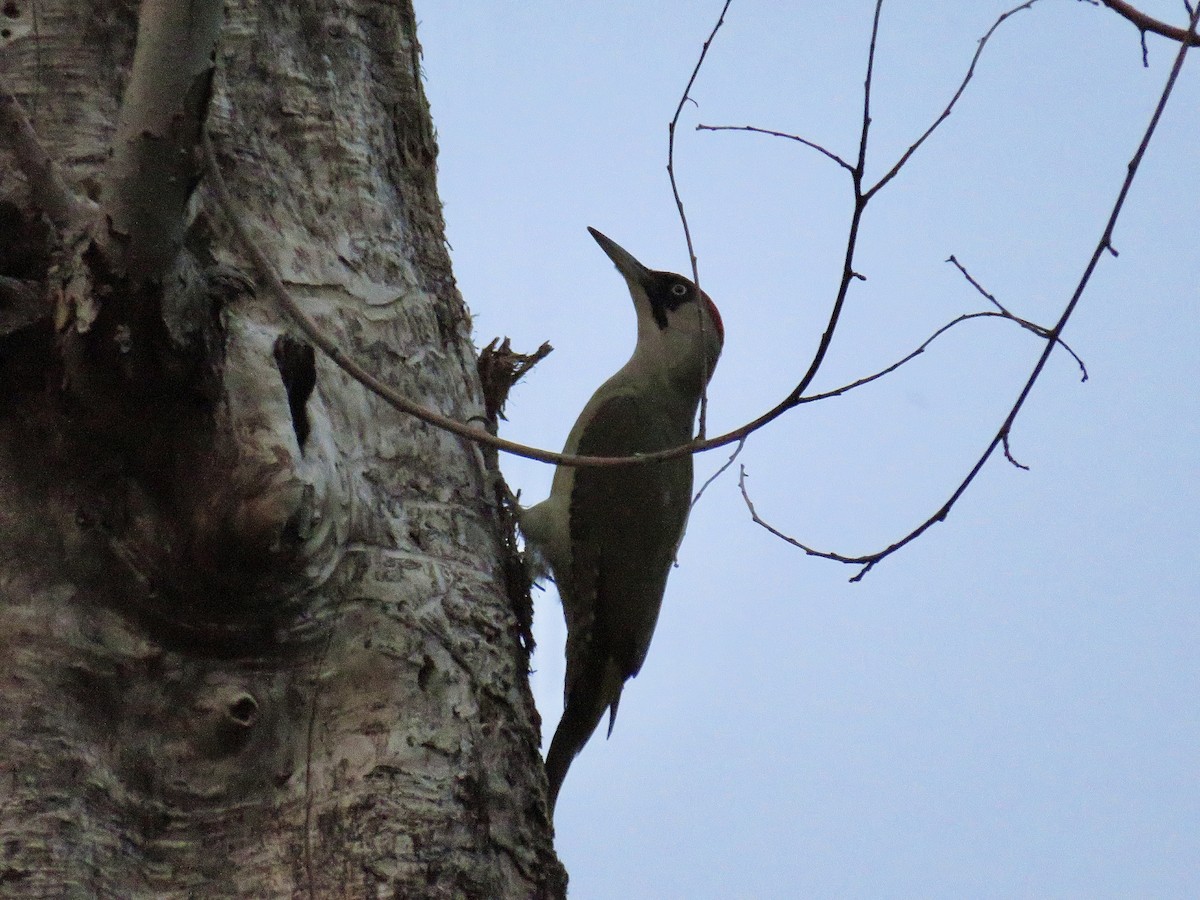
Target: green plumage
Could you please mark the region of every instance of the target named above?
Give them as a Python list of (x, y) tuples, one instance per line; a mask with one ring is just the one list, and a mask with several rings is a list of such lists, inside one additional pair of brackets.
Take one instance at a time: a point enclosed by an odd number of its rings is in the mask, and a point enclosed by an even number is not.
[[(549, 498), (521, 514), (521, 526), (533, 555), (548, 563), (558, 587), (568, 628), (564, 711), (545, 760), (552, 810), (569, 766), (609, 709), (611, 733), (624, 682), (641, 671), (657, 621), (667, 580), (692, 504), (693, 466), (690, 454), (667, 460), (608, 467), (558, 467)], [(724, 344), (722, 324), (712, 300), (682, 275), (648, 270), (619, 246), (593, 229), (592, 234), (626, 279), (638, 317), (638, 341), (631, 360), (597, 390), (580, 414), (563, 448), (567, 454), (595, 457), (626, 457), (679, 447), (690, 441), (699, 400)]]
[[(646, 657), (678, 541), (662, 542), (662, 535), (682, 535), (690, 504), (693, 475), (692, 457), (685, 457), (630, 466), (576, 469), (569, 497), (570, 576), (555, 572), (568, 628), (563, 718), (556, 731), (546, 762), (553, 791), (558, 786), (569, 764), (594, 731), (607, 708), (611, 711), (610, 733), (624, 681), (638, 673)], [(589, 456), (626, 456), (679, 446), (691, 440), (691, 417), (648, 398), (616, 395), (600, 405), (574, 452)]]

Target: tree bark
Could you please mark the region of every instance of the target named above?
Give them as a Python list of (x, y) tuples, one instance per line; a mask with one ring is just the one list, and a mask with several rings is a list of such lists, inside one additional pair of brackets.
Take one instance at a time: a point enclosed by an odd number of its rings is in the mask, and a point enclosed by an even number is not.
[[(193, 149), (204, 119), (242, 214), (293, 293), (347, 351), (411, 397), (462, 421), (483, 414), (468, 316), (451, 274), (436, 186), (436, 142), (422, 89), (412, 4), (342, 0), (318, 5), (229, 0), (220, 29), (215, 69), (150, 98), (133, 79), (140, 16), (174, 4), (38, 0), (14, 0), (4, 6), (0, 72), (77, 201), (66, 218), (0, 134), (0, 675), (6, 712), (0, 720), (0, 894), (25, 897), (561, 897), (566, 878), (553, 852), (521, 617), (505, 586), (509, 555), (495, 501), (494, 472), (475, 446), (394, 412), (307, 345), (263, 291), (205, 187)], [(180, 56), (203, 70), (205, 55)]]

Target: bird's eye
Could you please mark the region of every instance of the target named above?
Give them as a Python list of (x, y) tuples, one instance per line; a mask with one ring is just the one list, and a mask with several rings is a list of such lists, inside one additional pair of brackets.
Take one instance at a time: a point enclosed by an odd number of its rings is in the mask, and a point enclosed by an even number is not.
[(677, 297), (684, 297), (688, 292), (687, 286), (681, 283), (676, 283), (671, 289), (672, 294)]

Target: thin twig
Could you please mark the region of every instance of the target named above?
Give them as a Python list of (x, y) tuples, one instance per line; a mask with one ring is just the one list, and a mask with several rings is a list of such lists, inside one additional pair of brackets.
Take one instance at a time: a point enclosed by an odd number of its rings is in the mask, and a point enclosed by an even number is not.
[(714, 126), (702, 124), (697, 124), (696, 131), (741, 131), (788, 139), (797, 142), (822, 154), (849, 172), (853, 173), (854, 169), (852, 165), (833, 152), (821, 145), (797, 135), (748, 125), (742, 126), (734, 126), (722, 125)]
[(1003, 440), (1003, 452), (1006, 459), (1015, 467), (1025, 471), (1030, 471), (1030, 466), (1020, 463), (1013, 455), (1011, 451), (1010, 440), (1010, 434), (1005, 434)]
[[(700, 291), (700, 283), (697, 258), (683, 202), (678, 188), (674, 166), (675, 133), (684, 106), (690, 98), (690, 92), (704, 63), (709, 49), (717, 33), (722, 26), (732, 0), (725, 0), (717, 21), (703, 45), (695, 66), (688, 80), (672, 118), (668, 126), (668, 151), (667, 172), (685, 237), (694, 284)], [(701, 395), (699, 411), (699, 436), (703, 439), (706, 433), (708, 371), (706, 356), (703, 363)], [(703, 330), (703, 317), (700, 324)]]
[(1023, 10), (1030, 9), (1038, 0), (1028, 0), (1000, 15), (979, 41), (965, 76), (949, 102), (938, 117), (926, 130), (902, 155), (892, 168), (872, 187), (865, 193), (869, 197), (874, 195), (896, 176), (904, 166), (923, 144), (950, 115), (972, 79), (978, 62), (989, 39), (1008, 18)]
[(849, 557), (833, 552), (818, 550), (797, 540), (781, 531), (758, 515), (754, 504), (749, 495), (746, 483), (748, 476), (745, 466), (740, 465), (739, 486), (744, 502), (751, 516), (753, 522), (781, 540), (801, 550), (808, 555), (846, 564), (856, 564), (864, 566), (850, 581), (855, 582), (861, 579), (877, 561), (871, 557)]
[[(896, 176), (925, 142), (950, 115), (972, 79), (987, 42), (997, 30), (1008, 18), (1021, 11), (1032, 7), (1038, 0), (1028, 0), (1000, 15), (978, 42), (977, 47), (964, 77), (953, 95), (938, 117), (902, 155), (892, 167), (878, 182), (865, 192), (868, 199), (880, 190)], [(719, 131), (743, 131), (784, 138), (798, 142), (824, 155), (853, 174), (855, 168), (839, 156), (821, 145), (797, 135), (753, 126), (718, 126), (698, 125), (696, 130)], [(865, 114), (869, 116), (869, 97), (865, 97)], [(879, 9), (877, 6), (875, 21), (876, 29), (878, 25)]]
[[(474, 426), (459, 422), (413, 402), (371, 374), (344, 353), (287, 291), (268, 258), (256, 244), (241, 219), (223, 181), (207, 133), (203, 141), (208, 168), (220, 206), (268, 288), (311, 342), (349, 375), (394, 408), (461, 437), (513, 455), (559, 465), (579, 467), (603, 467), (641, 464), (696, 454), (737, 443), (805, 401), (804, 394), (821, 367), (833, 339), (852, 280), (863, 278), (853, 268), (859, 225), (869, 197), (861, 190), (870, 120), (870, 88), (882, 1), (877, 0), (872, 30), (864, 99), (864, 113), (858, 163), (851, 170), (856, 200), (848, 231), (841, 282), (827, 324), (807, 371), (794, 388), (772, 408), (729, 432), (710, 438), (699, 438), (677, 447), (631, 457), (591, 457), (558, 453), (503, 439)], [(717, 28), (709, 36), (676, 111), (676, 122)], [(676, 191), (677, 204), (689, 244), (694, 279), (698, 282), (698, 273), (682, 203)], [(721, 25), (731, 0), (726, 0), (717, 27)], [(669, 156), (673, 156), (673, 128)]]
[(1001, 312), (1011, 316), (1011, 314), (1000, 302), (995, 296), (984, 288), (959, 261), (953, 253), (946, 261), (955, 266), (963, 276), (978, 292)]
[(690, 508), (694, 508), (710, 485), (714, 483), (724, 472), (728, 470), (741, 453), (744, 448), (747, 439), (743, 438), (738, 443), (734, 451), (728, 459), (721, 467), (708, 478), (694, 496), (691, 503)]
[[(1008, 448), (1009, 437), (1014, 423), (1039, 378), (1065, 327), (1075, 310), (1102, 256), (1112, 252), (1112, 238), (1115, 227), (1146, 152), (1175, 86), (1189, 47), (1188, 43), (1181, 43), (1171, 71), (1138, 147), (1128, 165), (1126, 174), (1103, 231), (1069, 300), (1054, 327), (1045, 334), (1045, 347), (1007, 415), (988, 446), (950, 496), (938, 510), (905, 535), (882, 550), (859, 557), (852, 557), (812, 550), (759, 519), (749, 501), (748, 494), (743, 493), (754, 520), (781, 538), (810, 554), (845, 563), (864, 566), (850, 581), (858, 581), (876, 564), (918, 538), (935, 524), (945, 520), (952, 508), (973, 482), (998, 447), (1002, 447), (1014, 464), (1023, 467), (1012, 456)], [(1197, 4), (1190, 19), (1189, 31), (1195, 31), (1200, 9)]]
[[(951, 255), (947, 261), (953, 264), (970, 284), (983, 296), (993, 304), (1006, 317), (1041, 337), (1049, 338), (1050, 334), (1048, 329), (1013, 314), (1001, 304), (995, 296), (984, 288), (958, 260), (955, 256)], [(1075, 360), (1081, 371), (1081, 381), (1086, 382), (1089, 376), (1085, 363), (1075, 351), (1059, 337), (1058, 342)]]
[(865, 165), (869, 128), (871, 123), (870, 104), (879, 28), (879, 24), (882, 10), (883, 0), (877, 0), (873, 17), (867, 59), (867, 65), (863, 95), (863, 113), (858, 160), (855, 169), (860, 181), (865, 171)]
[(346, 354), (302, 307), (283, 283), (270, 260), (251, 235), (238, 212), (220, 171), (209, 134), (204, 131), (203, 146), (210, 181), (220, 207), (243, 248), (250, 257), (258, 274), (292, 320), (311, 342), (352, 378), (394, 408), (429, 424), (470, 440), (519, 456), (551, 463), (579, 466), (607, 466), (635, 464), (651, 457), (668, 458), (693, 452), (690, 445), (660, 454), (623, 458), (571, 456), (533, 448), (497, 437), (478, 427), (462, 423), (412, 401), (379, 379)]
[(844, 395), (849, 392), (885, 377), (920, 356), (940, 337), (955, 327), (968, 321), (987, 318), (997, 318), (1013, 322), (1045, 339), (1049, 339), (1048, 331), (1008, 313), (993, 311), (981, 311), (962, 314), (941, 326), (916, 348), (903, 357), (877, 372), (836, 388), (801, 397), (797, 403), (803, 404), (821, 401)]

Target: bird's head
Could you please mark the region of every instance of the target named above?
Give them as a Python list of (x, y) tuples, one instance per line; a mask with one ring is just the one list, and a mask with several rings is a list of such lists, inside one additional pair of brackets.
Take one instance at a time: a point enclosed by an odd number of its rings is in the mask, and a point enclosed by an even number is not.
[(691, 378), (698, 372), (706, 379), (711, 377), (724, 342), (723, 324), (715, 303), (688, 278), (674, 273), (649, 269), (615, 242), (597, 230), (589, 227), (589, 231), (625, 279), (637, 312), (638, 340), (635, 356), (648, 364), (660, 365), (676, 374)]

